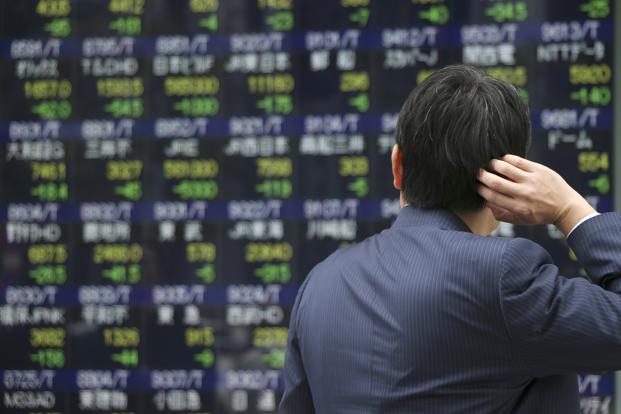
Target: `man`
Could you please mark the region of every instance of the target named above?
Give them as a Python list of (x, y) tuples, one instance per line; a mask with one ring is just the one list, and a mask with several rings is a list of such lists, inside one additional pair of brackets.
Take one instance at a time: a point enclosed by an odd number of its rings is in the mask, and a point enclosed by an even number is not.
[[(527, 108), (512, 86), (467, 66), (451, 66), (434, 73), (410, 94), (400, 114), (392, 157), (393, 185), (401, 191), (402, 209), (392, 227), (356, 245), (336, 252), (314, 268), (300, 289), (292, 312), (284, 373), (285, 391), (280, 407), (280, 413), (547, 413), (578, 413), (577, 371), (620, 369), (621, 363), (621, 217), (615, 213), (599, 214), (554, 171), (524, 158), (531, 137)], [(499, 220), (525, 224), (553, 223), (565, 236), (586, 270), (590, 278), (563, 278), (544, 249), (529, 240), (486, 237), (497, 225)]]

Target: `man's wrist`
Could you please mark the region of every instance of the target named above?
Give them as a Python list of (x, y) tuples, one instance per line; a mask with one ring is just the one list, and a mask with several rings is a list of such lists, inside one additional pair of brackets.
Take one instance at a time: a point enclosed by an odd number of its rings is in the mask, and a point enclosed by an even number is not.
[(565, 237), (569, 238), (572, 233), (583, 223), (588, 220), (601, 214), (599, 212), (595, 212), (588, 215), (583, 218), (576, 224), (574, 226)]
[(597, 212), (586, 200), (577, 194), (576, 198), (567, 204), (564, 214), (561, 214), (558, 221), (553, 224), (567, 237), (575, 227), (589, 216), (596, 214)]

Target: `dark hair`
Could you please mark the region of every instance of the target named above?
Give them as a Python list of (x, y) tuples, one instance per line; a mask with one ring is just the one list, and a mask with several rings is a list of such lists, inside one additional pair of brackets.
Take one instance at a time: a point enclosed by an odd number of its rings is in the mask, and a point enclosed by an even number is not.
[(403, 157), (403, 175), (402, 190), (407, 203), (423, 208), (443, 208), (466, 211), (481, 208), (485, 202), (476, 192), (478, 170), (487, 166), (492, 158), (497, 158), (509, 153), (524, 157), (530, 144), (530, 120), (527, 106), (514, 87), (507, 82), (493, 78), (476, 68), (463, 65), (454, 65), (436, 71), (411, 92), (400, 112), (396, 132), (396, 140)]

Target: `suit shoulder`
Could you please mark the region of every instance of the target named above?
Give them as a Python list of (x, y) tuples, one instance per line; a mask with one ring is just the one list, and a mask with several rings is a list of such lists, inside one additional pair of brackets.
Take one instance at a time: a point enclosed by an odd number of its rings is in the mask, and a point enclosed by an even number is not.
[(330, 286), (342, 277), (347, 277), (353, 274), (360, 274), (374, 268), (381, 254), (382, 239), (388, 230), (388, 228), (367, 238), (359, 242), (339, 248), (313, 267), (306, 278), (309, 284), (317, 286), (319, 284), (325, 287)]
[(466, 237), (465, 242), (472, 245), (472, 250), (484, 255), (488, 255), (492, 251), (494, 256), (497, 256), (506, 261), (515, 256), (534, 257), (542, 257), (540, 256), (550, 257), (548, 253), (542, 246), (531, 240), (520, 237), (508, 237), (480, 236), (469, 233)]
[(353, 263), (358, 263), (362, 260), (369, 260), (375, 255), (380, 253), (380, 239), (386, 231), (385, 230), (361, 241), (350, 245), (344, 246), (336, 250), (314, 267), (311, 273), (320, 273), (327, 270), (333, 273), (347, 267)]
[(451, 232), (454, 233), (446, 242), (447, 248), (451, 246), (453, 251), (462, 252), (461, 258), (469, 257), (473, 260), (479, 261), (481, 263), (486, 263), (490, 262), (499, 263), (502, 259), (504, 251), (512, 239), (503, 237), (487, 236), (482, 236), (470, 233), (460, 232)]
[(536, 263), (554, 263), (550, 255), (544, 247), (533, 241), (528, 239), (518, 237), (506, 239), (503, 257), (503, 262), (506, 266), (508, 264), (510, 265), (523, 264), (529, 267)]

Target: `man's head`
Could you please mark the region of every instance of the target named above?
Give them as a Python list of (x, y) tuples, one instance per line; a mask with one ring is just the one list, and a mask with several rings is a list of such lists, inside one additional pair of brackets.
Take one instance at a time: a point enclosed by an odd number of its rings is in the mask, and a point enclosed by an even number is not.
[(527, 106), (519, 96), (515, 88), (506, 82), (492, 78), (476, 68), (460, 65), (446, 67), (434, 73), (411, 92), (399, 115), (396, 134), (397, 145), (393, 154), (393, 173), (395, 177), (395, 186), (402, 191), (402, 197), (406, 203), (423, 208), (444, 208), (456, 211), (473, 211), (484, 207), (484, 201), (476, 192), (478, 170), (487, 166), (492, 158), (497, 158), (509, 153), (524, 157), (530, 143), (530, 121)]

